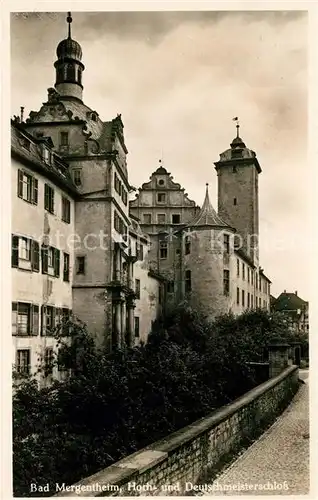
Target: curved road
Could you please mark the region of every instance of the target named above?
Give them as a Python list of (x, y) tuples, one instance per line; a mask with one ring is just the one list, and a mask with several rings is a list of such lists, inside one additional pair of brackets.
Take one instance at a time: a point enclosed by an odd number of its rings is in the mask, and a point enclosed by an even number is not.
[(299, 378), (304, 382), (289, 406), (268, 430), (254, 443), (228, 468), (219, 475), (213, 482), (213, 491), (202, 495), (246, 495), (305, 494), (309, 494), (309, 374), (308, 370), (299, 370)]

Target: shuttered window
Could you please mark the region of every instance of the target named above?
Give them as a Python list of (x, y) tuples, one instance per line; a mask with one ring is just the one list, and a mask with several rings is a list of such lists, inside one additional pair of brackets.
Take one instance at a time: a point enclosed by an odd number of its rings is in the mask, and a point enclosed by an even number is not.
[(15, 235), (12, 235), (11, 253), (11, 257), (12, 267), (17, 267), (26, 270), (30, 270), (35, 272), (39, 272), (40, 261), (39, 250), (39, 243), (36, 241), (29, 238)]
[(35, 177), (28, 173), (24, 171), (19, 169), (18, 172), (18, 180), (17, 193), (20, 198), (30, 203), (37, 205), (38, 201), (38, 181)]
[(60, 250), (56, 249), (56, 248), (43, 245), (42, 248), (42, 274), (48, 274), (51, 276), (60, 277)]
[(54, 189), (50, 186), (46, 184), (45, 183), (44, 202), (44, 209), (53, 214), (54, 212)]
[(12, 335), (25, 336), (37, 336), (39, 332), (39, 307), (38, 305), (20, 302), (12, 302)]

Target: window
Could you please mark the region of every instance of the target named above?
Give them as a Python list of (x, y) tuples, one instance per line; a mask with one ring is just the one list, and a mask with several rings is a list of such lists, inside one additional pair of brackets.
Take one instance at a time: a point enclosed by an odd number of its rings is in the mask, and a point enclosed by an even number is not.
[(18, 170), (18, 197), (19, 197), (28, 202), (37, 205), (38, 201), (38, 180), (31, 175), (26, 173), (22, 170)]
[(170, 293), (174, 293), (174, 283), (173, 281), (169, 281), (167, 284), (167, 292)]
[(248, 291), (247, 298), (247, 307), (250, 308), (250, 294)]
[(47, 211), (53, 214), (54, 212), (54, 190), (49, 185), (45, 184), (45, 190), (44, 207)]
[(185, 239), (185, 255), (186, 255), (190, 254), (191, 250), (191, 243), (190, 236), (186, 236)]
[(160, 203), (165, 203), (166, 201), (166, 194), (164, 193), (158, 193), (157, 196), (157, 202)]
[(259, 308), (261, 308), (261, 298), (259, 298)]
[(52, 161), (52, 151), (43, 145), (42, 146), (42, 160), (47, 164), (51, 165)]
[(62, 220), (67, 223), (70, 223), (70, 213), (71, 205), (70, 200), (64, 197), (62, 197)]
[(185, 273), (185, 293), (187, 293), (191, 292), (192, 288), (191, 279), (191, 271), (189, 270), (188, 269)]
[(247, 271), (247, 280), (249, 284), (250, 282), (250, 269), (248, 266)]
[(122, 200), (125, 205), (127, 205), (128, 201), (128, 197), (127, 192), (123, 187), (122, 189)]
[(242, 263), (242, 279), (245, 280), (245, 265), (246, 264)]
[(239, 278), (240, 274), (240, 262), (238, 258), (237, 260), (237, 275)]
[(126, 235), (127, 233), (127, 227), (124, 222), (115, 210), (114, 215), (114, 227), (117, 232), (122, 235)]
[(81, 169), (74, 169), (73, 172), (73, 180), (75, 185), (77, 186), (81, 186), (82, 184), (82, 175)]
[(265, 310), (266, 306), (266, 302), (267, 301), (263, 300), (263, 307)]
[(140, 332), (140, 330), (139, 317), (137, 317), (135, 316), (134, 320), (134, 324), (135, 338), (139, 338)]
[(252, 310), (254, 306), (254, 298), (252, 294), (251, 295), (251, 306)]
[(160, 259), (167, 259), (168, 253), (168, 246), (166, 241), (160, 241), (159, 253)]
[(242, 290), (242, 306), (245, 307), (245, 292), (246, 291)]
[(56, 310), (53, 306), (42, 306), (42, 327), (41, 332), (42, 336), (49, 336), (53, 334), (53, 330), (55, 326), (55, 322)]
[(49, 347), (47, 347), (46, 349), (45, 347), (44, 364), (44, 373), (45, 377), (47, 377), (53, 373), (53, 358), (54, 360), (53, 353), (53, 348)]
[(21, 259), (29, 261), (31, 260), (31, 240), (27, 238), (21, 237), (19, 239), (19, 259)]
[(38, 335), (39, 327), (39, 306), (27, 303), (17, 302), (12, 302), (12, 334), (15, 335), (27, 336), (34, 335)]
[(253, 286), (254, 282), (254, 273), (252, 269), (251, 271), (251, 283)]
[(21, 269), (39, 272), (39, 243), (29, 238), (12, 235), (12, 267), (20, 268)]
[(97, 122), (97, 115), (94, 113), (92, 113), (91, 117), (92, 121)]
[(165, 224), (166, 220), (166, 214), (157, 214), (157, 223), (160, 224)]
[(70, 258), (69, 254), (64, 252), (63, 255), (64, 260), (63, 269), (63, 281), (67, 281), (68, 283), (69, 279), (70, 263)]
[(135, 279), (135, 294), (137, 299), (140, 299), (140, 281), (139, 279)]
[(237, 286), (237, 300), (236, 301), (238, 306), (240, 303), (240, 290)]
[(144, 248), (142, 244), (140, 243), (136, 243), (136, 255), (138, 260), (143, 261), (144, 257)]
[(237, 198), (234, 198), (233, 203), (235, 205), (237, 205)]
[(85, 274), (85, 256), (77, 256), (76, 259), (76, 274)]
[(63, 147), (68, 147), (69, 145), (69, 136), (68, 132), (64, 132), (66, 131), (60, 133), (60, 145)]
[(181, 218), (180, 214), (172, 214), (172, 224), (180, 224), (181, 220)]
[(228, 234), (224, 234), (224, 249), (225, 253), (229, 254), (230, 252), (230, 238)]
[(228, 296), (230, 291), (230, 271), (228, 270), (224, 270), (223, 273), (223, 291), (224, 295)]
[(152, 220), (151, 214), (143, 214), (143, 223), (146, 224), (151, 224)]
[(28, 349), (19, 349), (18, 351), (17, 349), (16, 368), (18, 372), (18, 373), (22, 374), (26, 374), (26, 375), (30, 373), (30, 350)]
[(160, 186), (164, 186), (165, 183), (164, 179), (160, 179), (159, 178), (158, 183)]
[(47, 274), (51, 276), (60, 277), (60, 250), (56, 249), (56, 248), (43, 245), (42, 248), (42, 274)]
[(237, 173), (237, 167), (235, 166), (233, 166), (233, 173)]

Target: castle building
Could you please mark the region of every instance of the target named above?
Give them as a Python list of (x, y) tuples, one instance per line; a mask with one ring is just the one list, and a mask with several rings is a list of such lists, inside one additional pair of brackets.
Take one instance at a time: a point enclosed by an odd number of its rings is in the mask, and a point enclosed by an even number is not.
[(120, 115), (109, 121), (103, 122), (97, 113), (83, 103), (83, 68), (81, 46), (71, 37), (71, 18), (68, 14), (68, 37), (57, 46), (56, 77), (55, 88), (48, 88), (48, 96), (39, 111), (31, 111), (25, 122), (22, 115), (12, 120), (12, 164), (13, 180), (12, 255), (13, 290), (12, 299), (13, 345), (13, 361), (20, 372), (35, 372), (37, 358), (44, 356), (51, 358), (54, 347), (52, 328), (68, 310), (85, 323), (99, 344), (109, 349), (126, 345), (132, 346), (147, 338), (153, 320), (160, 314), (164, 299), (163, 279), (157, 274), (152, 273), (147, 264), (148, 238), (143, 234), (137, 221), (129, 217), (128, 195), (131, 189), (128, 179), (126, 156), (128, 152), (125, 143), (122, 121)]
[(220, 154), (220, 159), (215, 163), (218, 179), (218, 214), (210, 203), (208, 185), (201, 210), (187, 195), (178, 183), (174, 182), (170, 173), (161, 165), (152, 175), (149, 182), (143, 184), (134, 200), (130, 200), (130, 213), (140, 220), (142, 230), (148, 233), (151, 241), (149, 260), (153, 268), (167, 279), (166, 295), (167, 305), (173, 307), (184, 300), (211, 319), (220, 314), (231, 312), (238, 315), (247, 309), (260, 308), (270, 310), (270, 281), (259, 264), (259, 224), (258, 201), (258, 178), (261, 168), (254, 152), (248, 149), (239, 135), (239, 128), (237, 124), (237, 135), (231, 144), (229, 149)]
[(207, 187), (201, 209), (161, 164), (146, 183), (141, 186), (135, 199), (128, 201), (133, 190), (128, 179), (127, 154), (123, 122), (120, 115), (108, 121), (103, 121), (97, 112), (83, 102), (83, 73), (82, 48), (71, 36), (71, 14), (67, 16), (68, 36), (58, 44), (57, 51), (55, 87), (48, 89), (47, 99), (38, 111), (31, 111), (27, 119), (16, 117), (12, 120), (12, 275), (13, 281), (12, 306), (13, 361), (21, 373), (35, 372), (38, 358), (43, 358), (49, 362), (57, 348), (53, 333), (54, 326), (73, 315), (85, 323), (98, 344), (110, 350), (116, 347), (133, 346), (146, 341), (153, 321), (169, 308), (186, 301), (211, 319), (220, 314), (231, 311), (235, 314), (257, 307), (270, 309), (270, 281), (259, 266), (258, 243), (258, 176), (261, 170), (255, 153), (247, 148), (237, 132), (237, 136), (215, 164), (218, 177), (218, 214), (211, 204)]

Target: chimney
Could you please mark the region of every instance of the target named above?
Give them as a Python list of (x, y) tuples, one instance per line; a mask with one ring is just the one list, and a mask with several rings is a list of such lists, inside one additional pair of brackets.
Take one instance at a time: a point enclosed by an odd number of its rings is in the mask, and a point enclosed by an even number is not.
[(295, 295), (298, 296), (298, 291), (295, 291)]
[(22, 105), (20, 108), (21, 112), (20, 117), (20, 121), (22, 124), (23, 120), (24, 108)]

